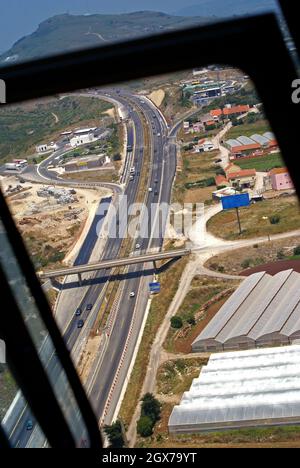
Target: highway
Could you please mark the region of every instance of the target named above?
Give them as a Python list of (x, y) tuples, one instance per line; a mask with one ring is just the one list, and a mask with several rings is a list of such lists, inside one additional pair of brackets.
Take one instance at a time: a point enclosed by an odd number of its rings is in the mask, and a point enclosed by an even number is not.
[[(112, 328), (109, 338), (105, 344), (105, 356), (87, 380), (88, 394), (100, 422), (107, 407), (107, 400), (116, 377), (120, 372), (120, 364), (128, 338), (134, 324), (135, 332), (131, 334), (131, 339), (126, 358), (122, 360), (122, 372), (126, 374), (130, 364), (138, 336), (138, 332), (143, 321), (148, 296), (147, 291), (147, 284), (152, 278), (144, 278), (144, 269), (143, 265), (133, 265), (128, 268), (128, 274), (135, 273), (136, 277), (124, 281), (120, 286), (121, 290), (119, 305), (116, 314), (118, 325)], [(146, 205), (149, 210), (152, 203), (164, 202), (169, 203), (171, 195), (171, 189), (174, 178), (176, 166), (176, 146), (168, 136), (167, 126), (159, 111), (145, 100), (125, 94), (117, 95), (111, 94), (111, 98), (115, 99), (128, 108), (134, 131), (134, 151), (126, 156), (129, 160), (123, 178), (127, 183), (124, 192), (128, 199), (129, 206), (136, 200), (139, 182), (138, 177), (142, 170), (144, 158), (144, 136), (143, 127), (139, 114), (133, 109), (138, 107), (144, 114), (147, 119), (149, 128), (152, 134), (152, 171), (150, 175), (150, 188), (157, 186), (158, 190), (146, 193)], [(87, 311), (88, 304), (96, 304), (103, 300), (107, 283), (91, 286), (78, 306), (82, 309), (83, 313), (81, 317), (86, 323), (84, 328), (87, 334), (87, 325), (92, 326), (97, 317), (99, 307), (94, 307), (91, 311)], [(26, 446), (31, 436), (26, 429), (26, 421), (32, 418), (27, 408), (21, 415), (20, 419), (11, 436), (11, 443), (15, 446)], [(141, 245), (140, 254), (146, 253), (149, 248), (159, 250), (163, 242), (163, 235), (167, 220), (166, 216), (162, 219), (159, 235), (155, 237), (141, 236), (133, 241), (133, 249), (136, 242)], [(64, 334), (65, 342), (71, 352), (83, 330), (77, 329), (77, 318), (73, 317), (69, 323)], [(101, 260), (114, 259), (118, 257), (122, 243), (122, 232), (116, 239), (108, 238)], [(61, 149), (40, 165), (37, 171), (39, 177), (54, 181), (58, 178), (53, 172), (47, 170), (47, 166), (65, 150)], [(81, 264), (84, 259), (88, 258), (93, 245), (96, 234), (93, 229), (89, 234), (84, 248), (77, 259), (77, 264)], [(115, 389), (106, 422), (111, 422), (112, 416), (122, 389), (121, 379)], [(50, 375), (55, 374), (56, 362), (54, 356), (50, 356), (47, 368)], [(135, 166), (137, 175), (132, 181), (128, 180), (128, 170), (131, 165)], [(127, 211), (120, 209), (118, 213), (119, 222), (122, 227), (125, 216), (127, 222)], [(110, 270), (100, 270), (94, 277), (109, 277)], [(116, 207), (122, 195), (119, 191), (113, 202)], [(132, 291), (136, 292), (134, 298), (128, 298)], [(155, 223), (159, 223), (159, 217), (154, 215)], [(142, 213), (142, 225), (146, 224)], [(38, 432), (35, 427), (34, 433)]]
[[(110, 332), (109, 340), (106, 344), (104, 357), (96, 369), (92, 369), (92, 373), (89, 377), (87, 383), (88, 392), (95, 411), (102, 423), (110, 424), (115, 412), (135, 349), (140, 329), (142, 325), (148, 299), (148, 284), (153, 278), (146, 275), (144, 265), (134, 265), (128, 268), (128, 274), (133, 273), (137, 276), (125, 281), (121, 286), (119, 305), (116, 315), (115, 325)], [(130, 96), (130, 100), (142, 110), (148, 121), (148, 127), (152, 134), (152, 172), (150, 178), (150, 188), (158, 187), (157, 194), (153, 191), (146, 196), (146, 204), (149, 211), (152, 204), (165, 202), (169, 204), (171, 196), (171, 191), (176, 169), (176, 148), (172, 152), (172, 145), (169, 141), (167, 134), (167, 126), (159, 111), (145, 100)], [(167, 220), (166, 215), (160, 224), (159, 235), (155, 237), (139, 237), (133, 242), (141, 244), (141, 254), (149, 249), (161, 249), (163, 242), (163, 235)], [(140, 225), (144, 226), (147, 222), (143, 218)], [(135, 292), (135, 298), (130, 297), (131, 292)], [(156, 217), (155, 225), (159, 223), (159, 217)], [(115, 380), (118, 374), (119, 379)]]

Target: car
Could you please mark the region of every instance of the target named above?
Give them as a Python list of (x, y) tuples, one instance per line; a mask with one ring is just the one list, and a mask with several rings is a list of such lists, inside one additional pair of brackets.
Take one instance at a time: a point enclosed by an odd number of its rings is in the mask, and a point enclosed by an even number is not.
[(140, 249), (141, 246), (138, 242), (135, 247), (137, 250)]
[(156, 190), (155, 193), (156, 196), (160, 193)]
[(91, 311), (93, 307), (93, 304), (88, 304), (86, 308), (87, 311)]
[(154, 183), (155, 182), (156, 185), (158, 183), (158, 179), (155, 179)]
[(76, 311), (75, 315), (78, 316), (80, 316), (82, 312), (82, 309), (81, 308), (77, 308)]
[(135, 297), (135, 293), (133, 292), (132, 291), (129, 295), (130, 299), (131, 298)]
[(132, 174), (129, 178), (130, 181), (134, 180), (134, 176)]
[(84, 321), (83, 320), (79, 320), (77, 323), (77, 328), (79, 329), (83, 328), (84, 324)]
[(153, 190), (150, 186), (148, 189), (149, 192), (152, 192)]
[(26, 423), (26, 430), (28, 431), (32, 431), (33, 427), (33, 423), (32, 420), (28, 420)]

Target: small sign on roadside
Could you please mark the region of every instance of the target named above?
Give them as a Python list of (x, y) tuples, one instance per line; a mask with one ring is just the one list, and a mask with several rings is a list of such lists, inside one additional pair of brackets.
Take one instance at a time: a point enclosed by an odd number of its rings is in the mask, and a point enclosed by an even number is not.
[(161, 289), (161, 284), (159, 282), (155, 282), (153, 283), (149, 283), (149, 286), (150, 294), (156, 294), (160, 293)]

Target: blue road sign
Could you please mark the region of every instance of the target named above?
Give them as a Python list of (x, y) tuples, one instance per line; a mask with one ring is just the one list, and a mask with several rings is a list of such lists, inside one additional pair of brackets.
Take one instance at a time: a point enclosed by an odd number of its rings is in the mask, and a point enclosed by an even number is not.
[(241, 207), (245, 207), (250, 205), (250, 197), (248, 193), (244, 193), (246, 194), (240, 194), (229, 196), (223, 197), (221, 198), (223, 209), (223, 210), (227, 210)]
[(161, 289), (161, 287), (160, 283), (156, 282), (154, 283), (149, 283), (149, 289), (151, 294), (159, 293)]

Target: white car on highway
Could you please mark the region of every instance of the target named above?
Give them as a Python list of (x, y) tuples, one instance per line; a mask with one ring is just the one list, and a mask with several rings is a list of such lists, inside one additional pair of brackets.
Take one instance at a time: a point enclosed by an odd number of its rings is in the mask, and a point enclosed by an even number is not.
[(135, 297), (135, 293), (133, 292), (132, 291), (129, 295), (130, 299), (131, 298)]

